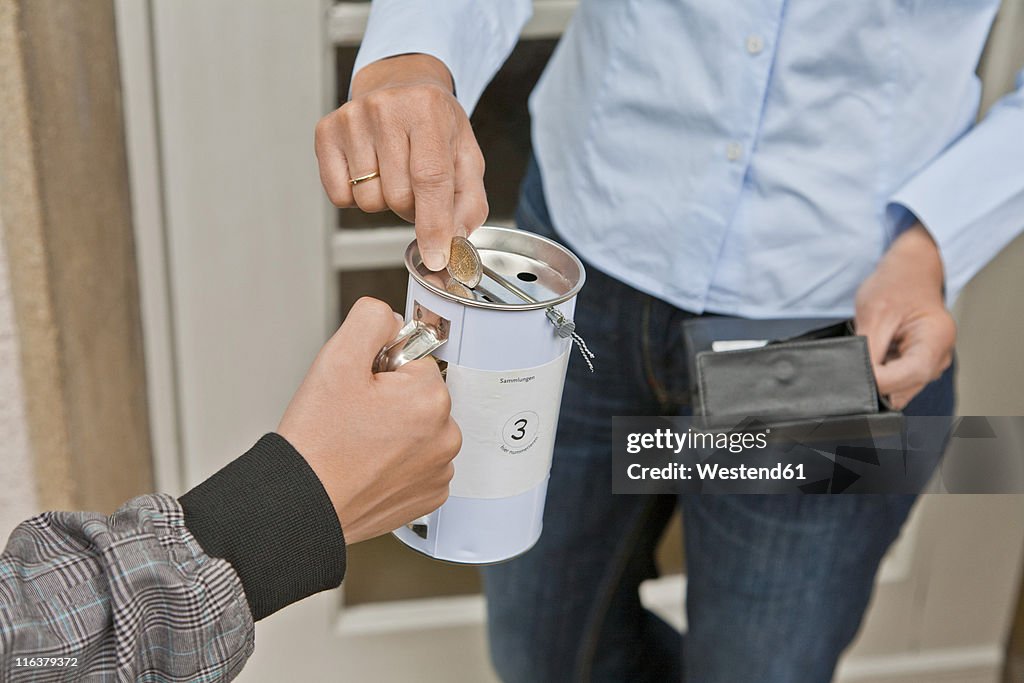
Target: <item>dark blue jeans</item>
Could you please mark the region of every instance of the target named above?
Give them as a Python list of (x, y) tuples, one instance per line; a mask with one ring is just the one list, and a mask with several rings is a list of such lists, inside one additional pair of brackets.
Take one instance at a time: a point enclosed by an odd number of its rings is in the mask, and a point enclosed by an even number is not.
[[(677, 414), (686, 412), (688, 382), (679, 325), (689, 314), (589, 267), (576, 310), (577, 327), (597, 356), (593, 375), (574, 351), (567, 375), (541, 539), (533, 549), (516, 560), (484, 569), (492, 660), (500, 676), (509, 683), (588, 681), (687, 681), (691, 683), (810, 683), (830, 681), (839, 655), (855, 636), (870, 596), (879, 562), (897, 536), (915, 500), (910, 495), (727, 495), (639, 496), (611, 494), (611, 416)], [(637, 592), (640, 582), (655, 575), (653, 551), (677, 503), (682, 507), (686, 556), (688, 629), (685, 638), (642, 606)], [(519, 227), (557, 238), (548, 215), (537, 168), (532, 162), (522, 189), (517, 217)], [(952, 415), (954, 400), (951, 370), (917, 396), (904, 412), (919, 415)]]

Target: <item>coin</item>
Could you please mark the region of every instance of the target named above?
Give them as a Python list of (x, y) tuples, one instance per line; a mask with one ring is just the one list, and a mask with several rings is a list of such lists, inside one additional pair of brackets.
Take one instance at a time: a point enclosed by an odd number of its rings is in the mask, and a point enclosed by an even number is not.
[(449, 278), (445, 285), (445, 290), (449, 293), (459, 297), (472, 300), (475, 299), (472, 290), (453, 278)]
[(475, 287), (480, 283), (483, 274), (480, 256), (476, 249), (466, 238), (459, 236), (454, 236), (451, 243), (449, 260), (447, 270), (453, 279), (465, 286), (471, 288)]

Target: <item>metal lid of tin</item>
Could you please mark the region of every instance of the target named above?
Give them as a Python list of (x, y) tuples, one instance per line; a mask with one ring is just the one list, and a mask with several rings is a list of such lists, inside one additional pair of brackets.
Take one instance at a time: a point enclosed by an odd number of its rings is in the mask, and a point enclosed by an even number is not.
[(406, 250), (405, 263), (409, 272), (420, 284), (442, 297), (469, 306), (501, 310), (531, 310), (548, 308), (568, 300), (577, 294), (585, 280), (585, 270), (580, 260), (565, 247), (547, 238), (522, 230), (482, 225), (468, 238), (476, 248), (484, 265), (528, 294), (536, 302), (526, 302), (484, 274), (479, 286), (471, 290), (464, 287), (450, 287), (447, 273), (429, 271), (422, 263), (417, 244), (414, 240)]

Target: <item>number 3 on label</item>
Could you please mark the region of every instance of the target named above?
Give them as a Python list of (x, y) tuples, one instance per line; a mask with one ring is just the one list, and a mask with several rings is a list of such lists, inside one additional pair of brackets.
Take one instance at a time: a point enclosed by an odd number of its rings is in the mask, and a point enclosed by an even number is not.
[(539, 417), (534, 411), (523, 411), (514, 415), (507, 420), (502, 430), (502, 440), (509, 449), (520, 449), (530, 445), (536, 439), (539, 423)]

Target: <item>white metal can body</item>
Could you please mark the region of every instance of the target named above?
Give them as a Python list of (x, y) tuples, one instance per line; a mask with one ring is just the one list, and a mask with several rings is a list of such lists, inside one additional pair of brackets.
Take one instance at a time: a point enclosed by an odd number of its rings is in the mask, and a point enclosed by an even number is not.
[[(452, 413), (463, 432), (463, 445), (456, 459), (450, 497), (439, 509), (414, 523), (393, 532), (404, 544), (435, 559), (464, 564), (486, 564), (508, 560), (530, 549), (539, 539), (561, 396), (572, 340), (558, 336), (545, 308), (505, 310), (468, 306), (432, 291), (410, 276), (406, 307), (406, 319), (412, 319), (417, 304), (451, 323), (447, 342), (433, 354), (447, 363), (447, 380), (452, 398)], [(570, 321), (574, 315), (575, 296), (554, 306)]]

